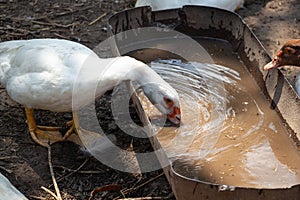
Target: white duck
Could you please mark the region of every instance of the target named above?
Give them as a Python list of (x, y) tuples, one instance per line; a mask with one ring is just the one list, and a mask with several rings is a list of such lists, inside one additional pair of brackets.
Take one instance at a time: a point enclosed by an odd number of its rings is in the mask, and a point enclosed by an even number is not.
[[(267, 64), (264, 66), (264, 70), (268, 70), (286, 65), (291, 65), (295, 66), (300, 67), (300, 39), (294, 39), (286, 42), (281, 48), (271, 62)], [(295, 80), (295, 87), (294, 85), (295, 90), (299, 97), (300, 97), (300, 74), (298, 74)]]
[[(101, 68), (105, 73), (100, 79), (102, 87), (97, 89), (95, 96), (99, 97), (122, 81), (128, 80), (135, 81), (140, 85), (145, 94), (170, 121), (176, 124), (180, 124), (180, 113), (179, 98), (176, 91), (147, 65), (128, 56), (104, 59), (99, 58), (92, 50), (80, 44), (71, 41), (55, 39), (34, 39), (30, 40), (9, 41), (0, 43), (0, 83), (5, 86), (8, 93), (11, 98), (25, 107), (26, 115), (30, 133), (34, 141), (44, 146), (48, 145), (48, 141), (54, 142), (66, 139), (74, 129), (74, 126), (69, 130), (67, 136), (62, 137), (57, 127), (53, 127), (37, 126), (33, 116), (33, 109), (40, 109), (58, 112), (65, 112), (72, 111), (72, 94), (75, 81), (79, 81), (79, 85), (82, 92), (82, 101), (78, 108), (84, 104), (92, 103), (87, 101), (92, 101), (95, 99), (85, 99), (85, 93), (98, 83), (99, 75), (94, 72)], [(76, 79), (83, 66), (85, 67), (85, 79)]]
[(244, 0), (137, 0), (135, 6), (136, 7), (147, 6), (147, 5), (151, 7), (153, 11), (171, 9), (180, 8), (184, 6), (185, 5), (193, 5), (206, 6), (219, 8), (231, 11), (233, 11), (237, 9), (243, 5)]
[(3, 200), (27, 200), (27, 198), (11, 184), (9, 180), (4, 176), (0, 173), (0, 199)]

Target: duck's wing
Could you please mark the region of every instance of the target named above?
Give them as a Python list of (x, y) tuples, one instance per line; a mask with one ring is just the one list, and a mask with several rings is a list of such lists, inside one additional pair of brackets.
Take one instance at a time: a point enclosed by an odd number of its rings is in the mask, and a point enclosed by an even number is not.
[(76, 71), (86, 58), (91, 55), (96, 56), (94, 52), (88, 48), (80, 44), (71, 41), (56, 39), (34, 39), (32, 40), (23, 40), (9, 41), (0, 43), (0, 82), (5, 86), (7, 79), (11, 76), (16, 75), (20, 75), (26, 73), (31, 73), (45, 71), (51, 71), (50, 73), (56, 70), (60, 71), (62, 67), (56, 64), (60, 63), (71, 70)]
[(7, 42), (0, 44), (3, 54), (3, 67), (2, 73), (4, 78), (2, 79), (11, 98), (21, 104), (31, 108), (36, 108), (62, 112), (71, 110), (71, 101), (73, 84), (78, 72), (85, 61), (89, 56), (94, 55), (93, 51), (84, 46), (74, 42), (64, 40), (46, 39), (37, 40), (22, 41), (16, 42)]

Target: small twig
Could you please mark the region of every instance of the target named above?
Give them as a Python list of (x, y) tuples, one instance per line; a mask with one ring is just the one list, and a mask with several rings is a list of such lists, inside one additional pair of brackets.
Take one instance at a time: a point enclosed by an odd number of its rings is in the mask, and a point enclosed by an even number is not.
[[(121, 190), (121, 186), (119, 185), (109, 185), (97, 188), (92, 191), (90, 196), (89, 200), (92, 200), (97, 193), (105, 191), (120, 191), (125, 200), (135, 200), (133, 199), (127, 199), (125, 196), (125, 194), (127, 194), (142, 187), (155, 180), (165, 174), (163, 173), (162, 173), (158, 175), (157, 176), (152, 178), (145, 182), (140, 185), (137, 186), (126, 190)], [(136, 200), (140, 199), (141, 200), (146, 199), (144, 200), (153, 199), (168, 199), (168, 197), (147, 197), (143, 198), (137, 198)], [(119, 196), (116, 198), (114, 199), (118, 199), (121, 197)]]
[(103, 173), (103, 171), (91, 170), (82, 170), (76, 171), (76, 169), (72, 169), (62, 166), (54, 166), (54, 168), (59, 168), (66, 171), (71, 172), (82, 174), (98, 174)]
[(97, 18), (91, 22), (90, 21), (89, 25), (93, 25), (95, 23), (100, 20), (108, 14), (106, 13), (105, 13), (101, 15)]
[[(86, 159), (78, 168), (70, 172), (70, 173), (66, 175), (61, 177), (57, 180), (58, 182), (63, 180), (64, 179), (65, 179), (73, 174), (78, 172), (88, 161), (88, 159)], [(49, 186), (50, 187), (54, 186), (54, 185), (54, 183)]]
[(152, 178), (145, 182), (135, 187), (123, 190), (122, 192), (125, 194), (127, 194), (140, 188), (155, 180), (164, 175), (164, 173), (162, 173), (158, 175), (157, 176)]
[[(77, 12), (81, 12), (89, 9), (95, 7), (93, 6), (87, 6), (87, 7), (80, 9), (76, 10), (72, 10), (59, 13), (56, 14), (50, 13), (47, 15), (46, 15), (32, 19), (35, 20), (39, 20), (49, 18), (47, 17), (54, 18), (67, 15), (72, 14)], [(20, 19), (19, 17), (18, 19)]]
[[(35, 31), (28, 30), (20, 28), (6, 27), (7, 28), (1, 27), (0, 26), (0, 31), (3, 33), (15, 36), (23, 36), (30, 35), (28, 34), (34, 35), (43, 31), (47, 31), (51, 29), (48, 27), (43, 28), (35, 30)], [(9, 30), (13, 31), (17, 31), (15, 32), (9, 32)], [(18, 32), (20, 33), (15, 33)]]
[(6, 167), (0, 166), (0, 170), (1, 169), (5, 171), (10, 174), (14, 172), (13, 171), (5, 168)]
[(5, 27), (0, 27), (0, 30), (11, 30), (19, 32), (26, 33), (30, 32), (30, 31), (25, 29), (19, 28), (15, 28), (8, 25)]
[(1, 32), (6, 34), (9, 35), (19, 37), (23, 37), (27, 35), (29, 34), (27, 32), (26, 34), (24, 33), (20, 34), (22, 33), (13, 33), (1, 31)]
[(86, 7), (81, 9), (68, 11), (59, 13), (54, 15), (55, 17), (67, 15), (72, 14), (76, 12), (79, 12), (87, 10), (94, 7), (95, 6), (88, 6)]
[(3, 156), (5, 157), (0, 157), (0, 160), (4, 160), (17, 158), (19, 157), (15, 156)]
[(74, 26), (74, 23), (68, 24), (67, 25), (55, 23), (54, 21), (53, 23), (43, 22), (34, 20), (30, 22), (41, 25), (50, 26), (54, 26), (64, 28), (68, 28)]
[[(52, 163), (51, 152), (51, 147), (52, 146), (48, 145), (48, 160), (50, 171), (50, 175), (51, 173), (52, 181), (56, 192), (56, 196), (55, 194), (57, 200), (62, 200), (61, 194), (55, 178), (55, 176)], [(46, 187), (44, 190), (46, 189), (48, 190)]]
[(47, 200), (47, 198), (41, 197), (30, 195), (29, 197), (40, 200)]
[[(15, 17), (17, 18), (10, 18), (11, 20), (16, 21), (24, 21), (29, 22), (40, 25), (47, 26), (53, 26), (63, 28), (67, 28), (71, 27), (75, 25), (75, 23), (67, 24), (60, 24), (53, 22), (47, 22), (37, 21), (40, 19), (31, 19), (19, 18)], [(13, 29), (21, 31), (27, 31), (27, 30), (19, 28), (8, 27), (10, 29)], [(3, 28), (7, 28), (7, 27), (3, 27)]]
[(48, 193), (56, 199), (59, 200), (58, 196), (50, 190), (46, 188), (43, 186), (40, 188), (42, 189), (46, 192)]
[[(145, 182), (135, 187), (129, 188), (130, 189), (125, 189), (120, 191), (123, 197), (124, 197), (126, 200), (125, 195), (138, 189), (142, 187), (155, 180), (164, 175), (164, 173), (162, 173), (158, 175), (157, 176), (152, 178)], [(114, 198), (114, 200), (118, 199), (122, 196), (117, 196), (119, 197)]]
[(54, 35), (60, 38), (65, 39), (70, 39), (68, 37), (61, 35), (57, 33), (54, 33)]

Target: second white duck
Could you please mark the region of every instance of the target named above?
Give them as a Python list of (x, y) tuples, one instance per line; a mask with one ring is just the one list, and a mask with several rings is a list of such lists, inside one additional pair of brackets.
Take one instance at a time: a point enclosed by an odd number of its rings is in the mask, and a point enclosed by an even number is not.
[(185, 5), (193, 5), (206, 6), (219, 8), (231, 11), (233, 11), (237, 9), (243, 5), (244, 0), (137, 0), (135, 6), (136, 7), (146, 6), (150, 6), (151, 7), (153, 11), (180, 8), (184, 6)]

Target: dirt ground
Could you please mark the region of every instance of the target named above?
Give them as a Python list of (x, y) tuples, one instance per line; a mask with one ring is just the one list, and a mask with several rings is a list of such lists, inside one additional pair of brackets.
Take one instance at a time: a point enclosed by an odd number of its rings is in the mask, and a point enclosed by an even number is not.
[[(69, 39), (86, 45), (91, 48), (106, 38), (105, 25), (107, 17), (117, 12), (133, 6), (134, 0), (107, 0), (95, 1), (89, 0), (63, 1), (34, 1), (0, 0), (0, 41), (19, 39), (42, 38), (48, 37)], [(52, 153), (54, 170), (63, 199), (88, 199), (91, 191), (97, 187), (112, 184), (117, 184), (124, 189), (131, 189), (125, 196), (126, 198), (133, 197), (165, 197), (165, 199), (175, 199), (165, 177), (160, 170), (149, 173), (144, 173), (139, 175), (120, 172), (105, 166), (95, 159), (86, 155), (77, 145), (67, 142), (52, 145)], [(53, 197), (40, 188), (43, 186), (53, 191), (53, 187), (48, 164), (47, 149), (40, 146), (33, 142), (29, 134), (25, 120), (24, 108), (8, 98), (4, 88), (0, 88), (0, 172), (9, 178), (16, 187), (30, 199), (49, 199)], [(284, 42), (292, 38), (299, 38), (300, 24), (300, 0), (245, 0), (244, 7), (237, 11), (244, 19), (271, 55), (275, 53)], [(110, 114), (109, 107), (100, 106), (98, 111), (102, 114), (99, 119), (109, 132), (115, 133), (130, 143), (136, 143), (136, 146), (142, 146), (144, 150), (151, 151), (151, 146), (148, 141), (135, 141), (122, 135), (121, 130), (114, 126)], [(36, 116), (37, 124), (62, 125), (73, 116), (69, 113), (60, 114), (41, 111), (37, 111)], [(106, 191), (96, 195), (95, 199), (114, 199), (124, 198), (119, 191)], [(285, 71), (292, 80), (295, 73), (290, 69)], [(99, 105), (106, 105), (110, 95), (106, 96)]]

